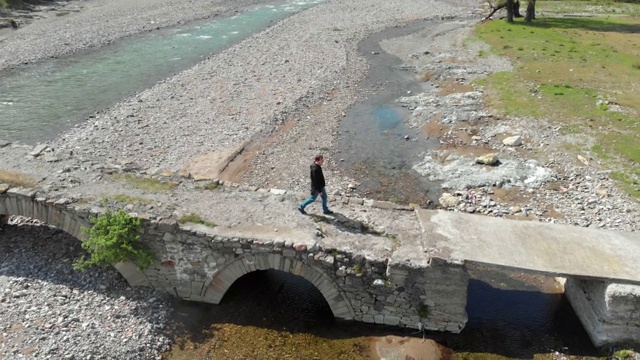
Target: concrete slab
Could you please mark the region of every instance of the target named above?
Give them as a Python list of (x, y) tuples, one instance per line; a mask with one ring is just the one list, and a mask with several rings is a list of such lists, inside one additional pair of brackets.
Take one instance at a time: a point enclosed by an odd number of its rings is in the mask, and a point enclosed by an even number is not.
[(220, 177), (220, 175), (232, 160), (244, 149), (244, 145), (232, 148), (220, 149), (216, 151), (208, 152), (199, 156), (195, 157), (179, 171), (180, 176), (190, 177), (197, 181), (200, 180), (212, 180)]
[(597, 279), (630, 284), (640, 284), (640, 267), (637, 262), (640, 257), (640, 233), (597, 230), (572, 226), (525, 221), (510, 220), (452, 212), (416, 209), (416, 213), (424, 233), (426, 250), (433, 256), (445, 259), (461, 260), (495, 266), (527, 270), (540, 273), (585, 279)]

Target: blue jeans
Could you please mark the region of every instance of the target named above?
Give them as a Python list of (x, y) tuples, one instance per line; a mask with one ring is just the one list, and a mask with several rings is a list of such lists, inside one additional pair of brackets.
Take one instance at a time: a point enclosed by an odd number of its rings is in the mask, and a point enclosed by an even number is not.
[[(321, 197), (322, 201), (322, 206), (323, 212), (325, 212), (329, 211), (329, 209), (327, 205), (327, 195), (324, 187), (321, 192), (322, 193)], [(317, 192), (315, 195), (311, 195), (307, 200), (300, 205), (300, 208), (304, 210), (304, 208), (316, 200), (318, 196)]]

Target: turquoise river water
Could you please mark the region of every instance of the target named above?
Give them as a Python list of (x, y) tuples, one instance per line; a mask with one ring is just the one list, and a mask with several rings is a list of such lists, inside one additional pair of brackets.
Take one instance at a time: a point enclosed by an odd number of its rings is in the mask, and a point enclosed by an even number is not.
[(175, 73), (187, 69), (211, 54), (231, 46), (291, 14), (314, 6), (323, 0), (303, 0), (288, 3), (260, 6), (230, 17), (197, 21), (184, 26), (159, 30), (137, 37), (123, 40), (102, 48), (20, 67), (0, 74), (0, 140), (34, 143), (50, 139), (80, 122), (93, 113), (147, 88)]

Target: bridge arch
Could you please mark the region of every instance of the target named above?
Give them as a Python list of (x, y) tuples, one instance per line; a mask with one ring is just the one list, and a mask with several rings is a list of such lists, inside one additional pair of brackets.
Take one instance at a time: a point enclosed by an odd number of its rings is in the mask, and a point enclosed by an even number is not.
[[(35, 198), (36, 193), (34, 190), (22, 188), (11, 188), (0, 192), (0, 216), (5, 215), (9, 216), (16, 215), (37, 219), (55, 227), (67, 233), (81, 242), (84, 237), (82, 228), (91, 226), (89, 219), (89, 213), (86, 211), (80, 211), (66, 206), (67, 201), (63, 199), (59, 199)], [(132, 286), (151, 286), (143, 272), (139, 270), (135, 264), (131, 262), (124, 262), (113, 265), (116, 269), (127, 281)]]
[(334, 317), (339, 319), (350, 320), (354, 319), (354, 312), (350, 302), (344, 293), (330, 276), (317, 267), (299, 260), (291, 258), (278, 254), (244, 254), (230, 262), (215, 272), (209, 285), (204, 295), (204, 301), (216, 304), (220, 302), (227, 291), (236, 280), (248, 273), (260, 270), (278, 270), (304, 278), (312, 284), (320, 291), (332, 310)]

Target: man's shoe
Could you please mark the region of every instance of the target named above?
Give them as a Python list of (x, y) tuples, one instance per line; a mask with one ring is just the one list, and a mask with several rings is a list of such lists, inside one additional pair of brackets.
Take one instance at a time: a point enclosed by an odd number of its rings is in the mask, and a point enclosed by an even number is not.
[(330, 210), (326, 210), (328, 211), (324, 211), (323, 214), (327, 215), (331, 215), (335, 213), (334, 212)]
[(308, 213), (302, 208), (299, 207), (297, 208), (300, 213), (304, 215), (305, 215)]

